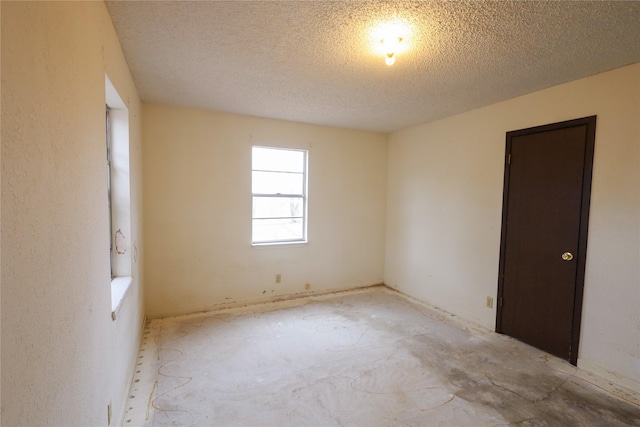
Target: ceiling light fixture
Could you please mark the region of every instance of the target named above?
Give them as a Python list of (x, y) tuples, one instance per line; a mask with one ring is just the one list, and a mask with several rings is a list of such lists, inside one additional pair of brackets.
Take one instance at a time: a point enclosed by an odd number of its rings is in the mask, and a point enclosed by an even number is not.
[(392, 37), (385, 39), (381, 39), (381, 42), (384, 47), (385, 55), (386, 55), (385, 60), (386, 65), (391, 66), (395, 63), (396, 58), (395, 55), (402, 41), (402, 37)]
[(412, 27), (410, 23), (400, 18), (396, 18), (391, 20), (377, 23), (370, 29), (371, 40), (374, 44), (372, 47), (376, 53), (384, 55), (385, 63), (389, 66), (393, 65), (396, 61), (397, 55), (406, 51), (411, 47), (412, 31)]

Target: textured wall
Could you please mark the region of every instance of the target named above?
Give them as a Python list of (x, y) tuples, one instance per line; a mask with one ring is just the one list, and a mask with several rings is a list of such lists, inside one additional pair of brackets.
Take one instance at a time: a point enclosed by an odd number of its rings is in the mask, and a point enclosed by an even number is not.
[(123, 414), (122, 403), (126, 397), (139, 343), (142, 318), (140, 287), (141, 269), (134, 264), (134, 287), (118, 321), (111, 321), (109, 258), (105, 157), (104, 77), (107, 72), (129, 108), (131, 128), (132, 192), (132, 239), (140, 241), (140, 103), (106, 9), (102, 2), (2, 2), (2, 193), (1, 256), (2, 312), (2, 425), (107, 425), (107, 403), (112, 399), (116, 421)]
[(548, 89), (463, 114), (391, 134), (389, 144), (385, 282), (408, 294), (492, 329), (495, 324), (495, 309), (485, 308), (485, 296), (496, 296), (500, 238), (505, 135), (507, 131), (597, 114), (597, 124), (582, 327), (578, 365), (614, 379), (620, 384), (637, 389), (640, 381), (640, 290), (640, 239), (640, 125), (638, 119), (640, 108), (640, 64), (631, 66)]
[[(315, 126), (170, 106), (144, 103), (143, 107), (145, 235), (145, 293), (147, 315), (153, 316), (202, 310), (226, 302), (257, 301), (305, 291), (305, 284), (310, 284), (312, 292), (382, 283), (383, 273), (387, 137), (383, 134)], [(251, 246), (251, 144), (309, 149), (308, 244), (257, 248)], [(282, 274), (282, 283), (276, 285), (274, 278), (277, 273)]]

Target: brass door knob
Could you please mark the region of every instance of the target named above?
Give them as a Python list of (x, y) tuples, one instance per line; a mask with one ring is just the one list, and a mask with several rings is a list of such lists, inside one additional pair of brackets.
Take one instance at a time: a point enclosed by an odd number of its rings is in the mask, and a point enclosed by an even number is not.
[(570, 261), (574, 258), (573, 254), (569, 252), (566, 252), (562, 254), (561, 258), (565, 261)]

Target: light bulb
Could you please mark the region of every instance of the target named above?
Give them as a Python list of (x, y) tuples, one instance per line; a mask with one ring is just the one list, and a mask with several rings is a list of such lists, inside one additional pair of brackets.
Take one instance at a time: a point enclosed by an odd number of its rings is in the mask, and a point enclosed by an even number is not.
[(398, 49), (402, 41), (402, 37), (391, 37), (380, 40), (386, 52), (385, 62), (389, 67), (395, 63), (395, 53)]
[(390, 53), (386, 55), (385, 61), (386, 65), (390, 66), (394, 64), (395, 62), (395, 57), (394, 53)]

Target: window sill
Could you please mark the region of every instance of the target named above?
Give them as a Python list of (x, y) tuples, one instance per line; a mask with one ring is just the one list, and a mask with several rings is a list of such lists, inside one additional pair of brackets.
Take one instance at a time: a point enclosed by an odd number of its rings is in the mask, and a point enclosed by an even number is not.
[(251, 243), (252, 247), (267, 247), (288, 246), (305, 245), (309, 242), (305, 240), (306, 241), (300, 241), (278, 242), (273, 242), (255, 243)]
[(112, 320), (116, 321), (117, 315), (128, 292), (131, 287), (132, 281), (132, 277), (128, 276), (122, 277), (116, 277), (112, 279), (111, 284), (111, 291), (112, 313), (111, 311)]

